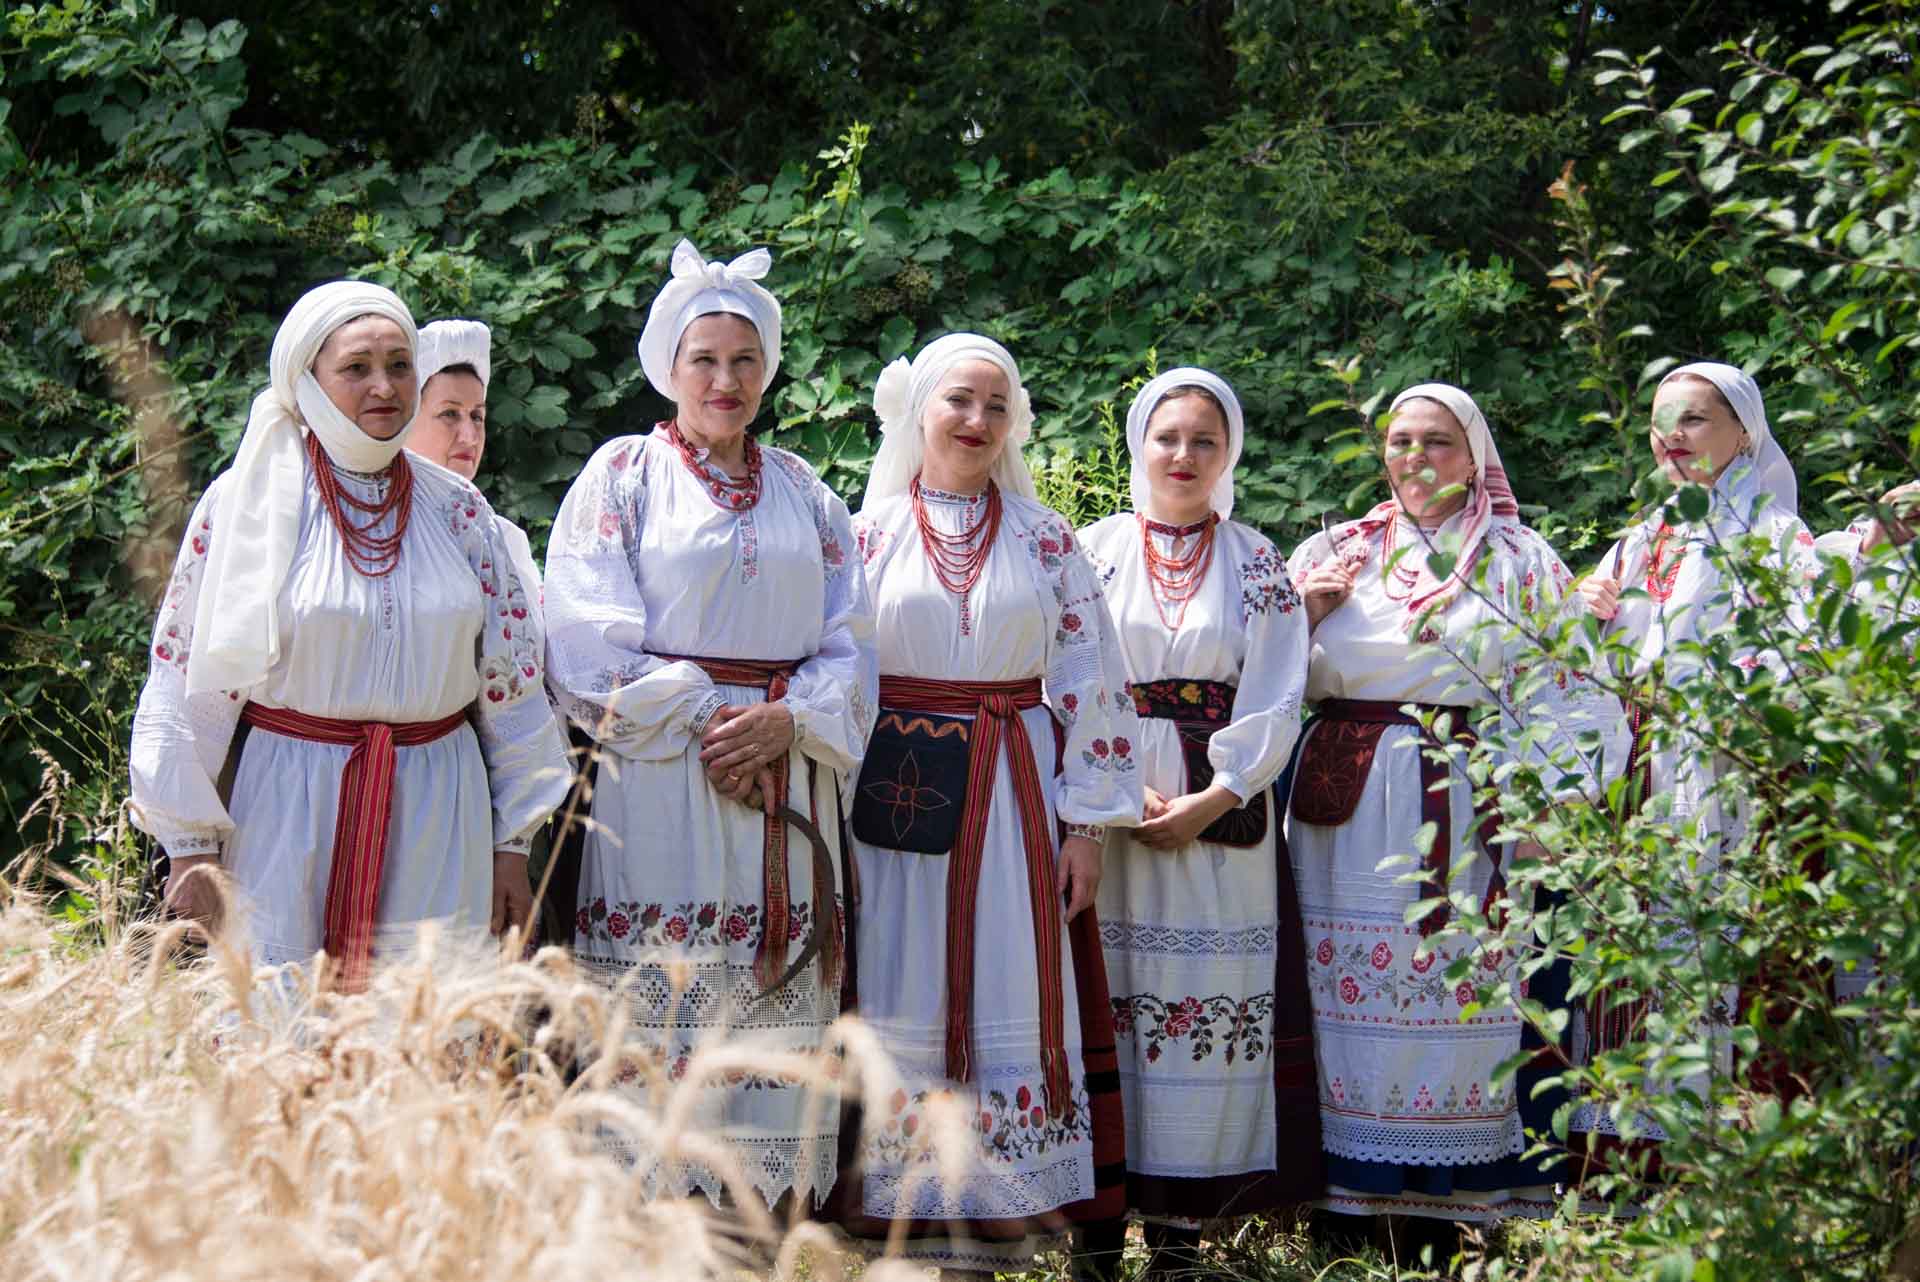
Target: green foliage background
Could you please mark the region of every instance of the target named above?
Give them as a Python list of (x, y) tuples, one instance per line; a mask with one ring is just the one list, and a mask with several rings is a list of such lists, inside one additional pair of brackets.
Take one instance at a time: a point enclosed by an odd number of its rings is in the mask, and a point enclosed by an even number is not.
[[(1162, 365), (1207, 364), (1239, 388), (1250, 424), (1237, 510), (1285, 545), (1376, 496), (1377, 469), (1364, 427), (1384, 392), (1431, 377), (1463, 383), (1488, 411), (1522, 506), (1577, 570), (1643, 502), (1649, 385), (1677, 359), (1725, 358), (1757, 374), (1815, 531), (1831, 529), (1920, 465), (1920, 407), (1910, 369), (1920, 293), (1920, 3), (1474, 4), (1406, 0), (1105, 2), (690, 0), (642, 7), (574, 0), (400, 6), (324, 0), (306, 6), (65, 0), (11, 9), (0, 42), (0, 814), (63, 875), (125, 859), (125, 747), (151, 616), (188, 505), (235, 448), (279, 318), (310, 284), (348, 274), (393, 285), (421, 317), (477, 316), (495, 328), (492, 430), (482, 487), (540, 545), (565, 488), (595, 445), (661, 414), (632, 353), (650, 299), (682, 235), (716, 258), (769, 245), (789, 336), (762, 430), (806, 455), (855, 504), (875, 445), (868, 393), (882, 364), (949, 329), (983, 329), (1016, 351), (1036, 403), (1035, 458), (1046, 494), (1080, 521), (1102, 515), (1125, 490), (1119, 422), (1133, 388)], [(1568, 955), (1584, 992), (1623, 982), (1658, 992), (1666, 1014), (1647, 1043), (1582, 1076), (1583, 1091), (1669, 1123), (1668, 1177), (1633, 1227), (1572, 1216), (1512, 1239), (1483, 1276), (1728, 1278), (1920, 1276), (1911, 1158), (1920, 1140), (1920, 935), (1905, 888), (1920, 874), (1911, 614), (1863, 609), (1849, 569), (1832, 568), (1807, 623), (1758, 561), (1745, 571), (1762, 591), (1706, 649), (1724, 677), (1736, 645), (1767, 644), (1792, 674), (1657, 691), (1665, 723), (1737, 764), (1726, 787), (1768, 801), (1775, 819), (1723, 854), (1730, 874), (1705, 895), (1676, 852), (1709, 853), (1697, 832), (1545, 803), (1550, 781), (1513, 774), (1509, 818), (1561, 856), (1514, 882), (1605, 895), (1551, 920), (1523, 910), (1482, 938), (1539, 966)], [(1820, 1089), (1790, 1100), (1735, 1072), (1698, 1099), (1649, 1090), (1647, 1074), (1707, 1058), (1716, 1001), (1788, 957), (1801, 964), (1778, 1011), (1742, 1014), (1730, 1034), (1745, 1053), (1786, 1055)], [(1871, 958), (1882, 967), (1878, 991), (1840, 1005), (1822, 971)], [(1684, 903), (1697, 956), (1643, 905)], [(1591, 642), (1563, 620), (1555, 646)]]
[[(790, 336), (765, 425), (856, 502), (874, 440), (867, 396), (880, 365), (944, 330), (978, 327), (1006, 341), (1021, 359), (1039, 414), (1034, 447), (1063, 495), (1085, 494), (1116, 414), (1155, 362), (1208, 364), (1235, 382), (1249, 411), (1240, 513), (1286, 544), (1365, 497), (1373, 467), (1307, 411), (1339, 388), (1322, 361), (1358, 358), (1368, 390), (1439, 376), (1469, 386), (1490, 414), (1521, 500), (1576, 565), (1623, 515), (1645, 451), (1630, 411), (1644, 361), (1710, 355), (1753, 365), (1802, 471), (1906, 466), (1879, 429), (1811, 451), (1837, 395), (1809, 348), (1837, 348), (1866, 394), (1905, 387), (1903, 358), (1875, 361), (1882, 332), (1808, 333), (1776, 305), (1762, 260), (1728, 260), (1702, 205), (1675, 205), (1646, 184), (1669, 165), (1653, 145), (1620, 151), (1619, 89), (1593, 83), (1599, 47), (1680, 49), (1658, 64), (1687, 83), (1725, 84), (1714, 42), (1758, 27), (1807, 44), (1847, 21), (1814, 7), (1726, 4), (1631, 16), (1601, 8), (1266, 0), (1176, 4), (736, 3), (383, 6), (339, 0), (301, 7), (66, 0), (11, 10), (0, 46), (0, 732), (0, 804), (18, 822), (42, 782), (26, 744), (47, 748), (106, 817), (117, 800), (145, 626), (187, 502), (233, 451), (278, 318), (309, 284), (349, 274), (393, 285), (421, 317), (479, 316), (497, 335), (485, 491), (541, 544), (565, 486), (597, 443), (659, 415), (632, 348), (678, 238), (720, 257), (768, 244)], [(127, 315), (171, 384), (164, 401), (115, 398), (108, 345), (88, 325), (99, 315)], [(1563, 333), (1568, 236), (1585, 236), (1610, 273), (1604, 331)], [(1546, 190), (1568, 162), (1586, 188), (1577, 229)], [(1841, 519), (1821, 486), (1802, 500), (1817, 528)], [(181, 442), (148, 430), (162, 408)]]

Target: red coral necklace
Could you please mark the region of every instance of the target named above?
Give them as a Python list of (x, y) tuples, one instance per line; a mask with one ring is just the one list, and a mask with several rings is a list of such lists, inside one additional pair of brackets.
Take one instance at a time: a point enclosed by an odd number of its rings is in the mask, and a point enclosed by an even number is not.
[[(1402, 603), (1410, 601), (1420, 578), (1418, 567), (1409, 568), (1407, 564), (1416, 555), (1424, 555), (1418, 548), (1396, 560), (1394, 556), (1397, 540), (1396, 535), (1399, 522), (1397, 518), (1389, 518), (1383, 537), (1381, 555), (1382, 567), (1391, 567), (1382, 583), (1382, 591), (1391, 602)], [(1402, 588), (1398, 593), (1394, 590), (1396, 583)]]
[(1646, 590), (1651, 598), (1658, 603), (1665, 603), (1672, 597), (1677, 579), (1687, 554), (1687, 544), (1683, 539), (1677, 547), (1673, 546), (1675, 532), (1664, 520), (1657, 529), (1651, 544), (1646, 579)]
[[(396, 568), (411, 514), (413, 472), (403, 449), (380, 474), (389, 482), (385, 498), (370, 503), (342, 488), (330, 460), (315, 433), (309, 432), (306, 438), (307, 451), (324, 506), (341, 537), (348, 563), (365, 578), (388, 577)], [(391, 535), (377, 535), (372, 533), (389, 513), (396, 513)], [(348, 506), (367, 517), (365, 522), (356, 526), (346, 513)]]
[(748, 474), (743, 480), (735, 480), (702, 463), (695, 450), (678, 429), (676, 420), (665, 424), (666, 434), (677, 450), (685, 467), (704, 483), (713, 502), (727, 511), (742, 512), (754, 508), (760, 499), (762, 490), (762, 453), (751, 433), (745, 437), (745, 460)]
[(927, 557), (943, 587), (961, 601), (961, 629), (964, 635), (971, 632), (970, 594), (981, 574), (998, 532), (1002, 514), (1002, 501), (997, 485), (989, 480), (982, 513), (978, 519), (957, 534), (945, 534), (935, 527), (930, 518), (920, 479), (916, 475), (911, 488), (911, 498), (915, 519)]
[[(1185, 526), (1175, 526), (1151, 520), (1144, 513), (1135, 513), (1142, 539), (1144, 558), (1156, 610), (1164, 626), (1176, 632), (1181, 626), (1188, 606), (1203, 584), (1214, 553), (1218, 515), (1211, 512), (1204, 521)], [(1181, 539), (1197, 536), (1192, 546), (1184, 554), (1160, 553), (1152, 537), (1155, 533), (1172, 537), (1172, 548), (1178, 548)]]

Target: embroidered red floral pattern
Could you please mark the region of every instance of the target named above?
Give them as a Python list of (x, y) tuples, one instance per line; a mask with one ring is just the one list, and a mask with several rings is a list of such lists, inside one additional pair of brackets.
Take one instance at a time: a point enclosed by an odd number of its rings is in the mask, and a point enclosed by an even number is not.
[(1112, 997), (1116, 1037), (1143, 1040), (1147, 1063), (1158, 1062), (1171, 1043), (1186, 1041), (1191, 1060), (1198, 1063), (1220, 1052), (1227, 1063), (1256, 1060), (1268, 1052), (1273, 1012), (1273, 993), (1269, 991), (1240, 1000), (1224, 994), (1203, 998), (1191, 995), (1172, 1001), (1147, 993)]
[[(725, 947), (735, 944), (757, 944), (764, 929), (760, 905), (751, 903), (732, 905), (714, 901), (673, 903), (625, 901), (610, 904), (603, 896), (577, 909), (575, 934), (582, 939), (629, 948), (660, 947)], [(800, 940), (808, 934), (811, 903), (798, 900), (789, 907), (788, 941)]]

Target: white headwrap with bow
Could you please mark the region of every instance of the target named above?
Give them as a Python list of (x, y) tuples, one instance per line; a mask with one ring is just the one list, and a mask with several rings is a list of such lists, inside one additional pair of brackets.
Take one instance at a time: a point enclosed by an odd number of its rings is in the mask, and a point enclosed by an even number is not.
[(1797, 480), (1792, 466), (1771, 432), (1759, 386), (1753, 378), (1733, 365), (1716, 362), (1696, 362), (1674, 368), (1662, 378), (1660, 387), (1679, 377), (1695, 377), (1708, 381), (1721, 392), (1748, 433), (1751, 457), (1735, 457), (1713, 488), (1741, 504), (1750, 520), (1753, 501), (1761, 494), (1772, 494), (1769, 510), (1797, 515)]
[[(188, 693), (249, 689), (267, 676), (279, 657), (278, 600), (295, 554), (307, 481), (304, 433), (311, 429), (336, 465), (355, 471), (376, 472), (388, 466), (413, 430), (411, 421), (391, 439), (371, 438), (334, 406), (313, 376), (312, 365), (326, 340), (339, 326), (368, 315), (389, 318), (401, 328), (410, 349), (417, 348), (417, 332), (408, 308), (391, 290), (365, 281), (335, 281), (313, 288), (295, 304), (276, 333), (270, 355), (270, 383), (253, 401), (246, 429), (214, 514), (208, 556), (198, 599), (187, 673)], [(410, 420), (416, 405), (402, 407)]]
[(654, 299), (637, 351), (650, 385), (663, 397), (673, 402), (672, 369), (680, 343), (688, 327), (701, 316), (718, 313), (738, 315), (753, 325), (760, 337), (766, 373), (761, 390), (770, 387), (781, 361), (782, 312), (778, 300), (757, 282), (769, 272), (772, 260), (768, 250), (758, 248), (727, 263), (706, 261), (690, 240), (681, 239), (671, 258), (671, 278)]
[(1210, 506), (1222, 521), (1230, 518), (1234, 503), (1234, 474), (1244, 446), (1244, 421), (1242, 407), (1230, 385), (1212, 372), (1195, 367), (1179, 367), (1158, 375), (1137, 394), (1126, 416), (1126, 438), (1131, 457), (1131, 501), (1135, 512), (1145, 512), (1149, 509), (1150, 485), (1142, 455), (1148, 424), (1155, 410), (1171, 391), (1185, 387), (1203, 388), (1213, 396), (1224, 410), (1228, 440), (1225, 465), (1210, 494)]
[(982, 335), (962, 332), (947, 335), (929, 344), (911, 361), (899, 357), (882, 371), (873, 397), (883, 436), (871, 468), (862, 506), (871, 507), (884, 498), (908, 491), (925, 462), (925, 438), (921, 420), (927, 403), (948, 371), (965, 361), (987, 361), (999, 367), (1008, 376), (1010, 428), (989, 477), (1004, 492), (1034, 499), (1037, 492), (1021, 451), (1034, 424), (1031, 402), (1013, 357), (1001, 344)]
[(431, 322), (419, 330), (417, 359), (418, 383), (423, 396), (429, 379), (451, 366), (465, 364), (473, 367), (484, 389), (490, 382), (490, 329), (483, 323), (471, 320), (452, 319)]

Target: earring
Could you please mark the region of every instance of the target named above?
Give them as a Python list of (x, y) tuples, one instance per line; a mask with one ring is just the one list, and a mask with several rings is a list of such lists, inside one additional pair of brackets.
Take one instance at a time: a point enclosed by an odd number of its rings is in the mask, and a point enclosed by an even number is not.
[(1743, 427), (1738, 452), (1742, 457), (1751, 457), (1754, 451), (1751, 436), (1747, 429)]

